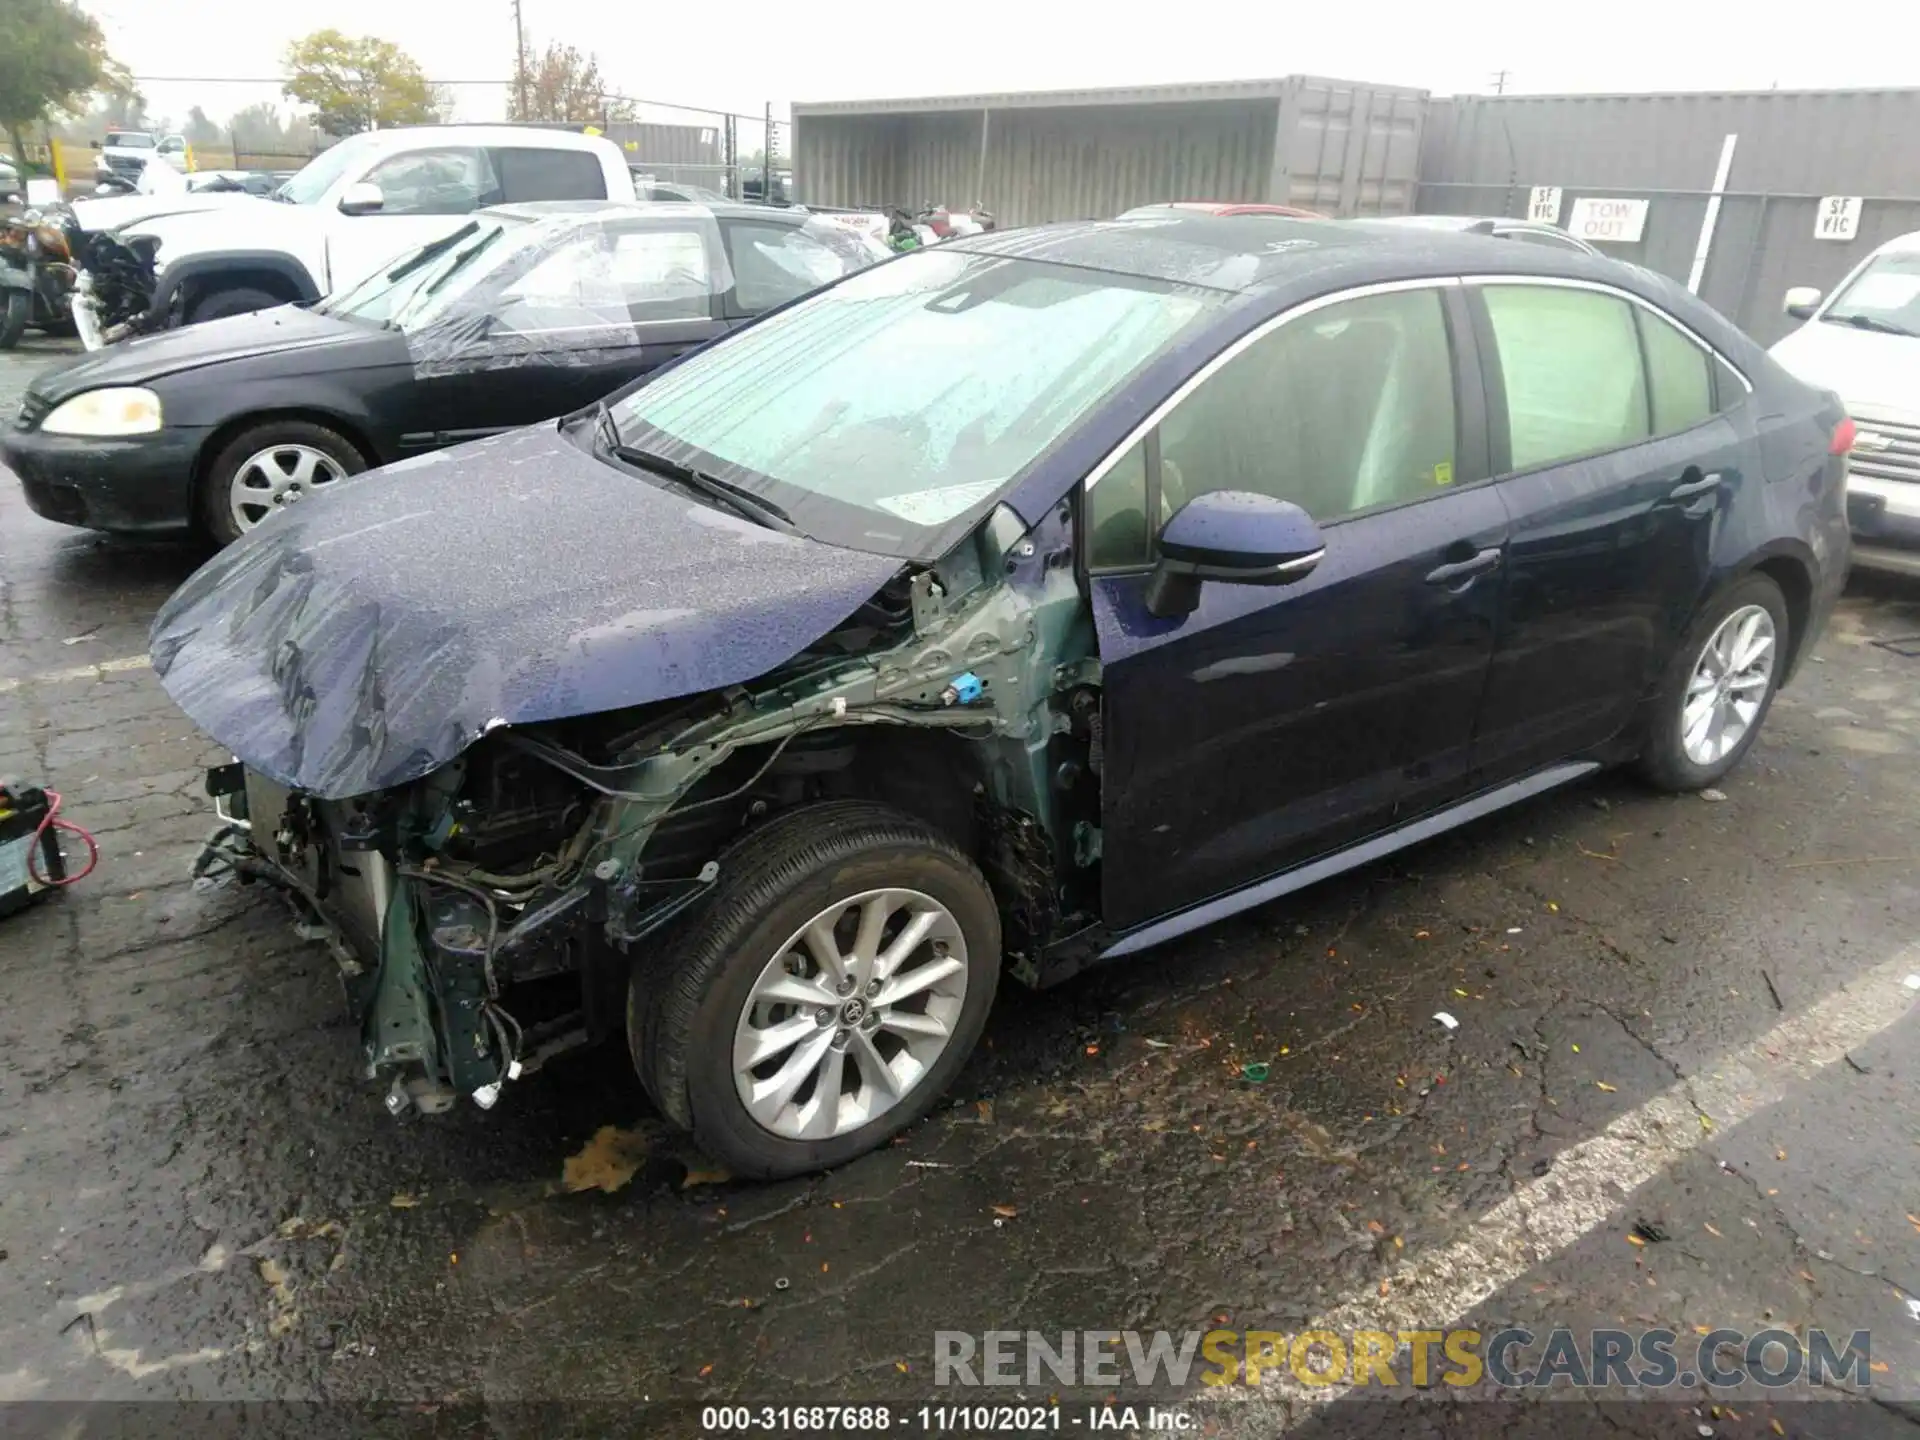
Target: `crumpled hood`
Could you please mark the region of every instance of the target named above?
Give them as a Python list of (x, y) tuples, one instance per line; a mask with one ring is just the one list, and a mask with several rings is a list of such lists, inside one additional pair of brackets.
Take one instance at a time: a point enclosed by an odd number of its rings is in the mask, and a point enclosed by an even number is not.
[(251, 767), (283, 784), (335, 800), (390, 787), (438, 769), (492, 727), (592, 714), (747, 681), (787, 660), (849, 616), (897, 570), (901, 561), (775, 533), (599, 461), (547, 424), (372, 471), (257, 528), (200, 569), (162, 606), (150, 634), (152, 660), (166, 690), (192, 720)]

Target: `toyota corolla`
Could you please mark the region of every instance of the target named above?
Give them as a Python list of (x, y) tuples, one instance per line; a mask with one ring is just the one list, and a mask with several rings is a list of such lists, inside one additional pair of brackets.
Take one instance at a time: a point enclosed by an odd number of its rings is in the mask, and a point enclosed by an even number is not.
[(1818, 637), (1846, 572), (1845, 417), (1834, 396), (1800, 383), (1681, 287), (1601, 259), (1481, 237), (1288, 219), (1177, 214), (966, 237), (844, 279), (563, 420), (400, 463), (247, 534), (188, 581), (157, 617), (152, 658), (174, 700), (238, 759), (209, 778), (230, 825), (203, 861), (287, 888), (328, 925), (362, 1029), (363, 1061), (396, 1111), (511, 1102), (512, 1081), (568, 1044), (620, 1036), (659, 1107), (737, 1174), (775, 1176), (836, 1164), (882, 1143), (929, 1110), (963, 1065), (1006, 973), (1030, 987), (1136, 952), (1614, 764), (1672, 791), (1713, 785), (1753, 746), (1773, 698)]

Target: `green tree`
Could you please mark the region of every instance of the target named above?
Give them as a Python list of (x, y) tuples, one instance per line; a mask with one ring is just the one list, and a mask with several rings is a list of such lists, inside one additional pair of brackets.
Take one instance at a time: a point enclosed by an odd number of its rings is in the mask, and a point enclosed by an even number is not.
[(191, 107), (182, 132), (184, 137), (191, 146), (204, 147), (218, 144), (223, 137), (220, 127), (208, 117), (201, 105)]
[(517, 121), (586, 122), (633, 119), (634, 107), (630, 101), (607, 96), (596, 57), (567, 44), (549, 43), (544, 54), (527, 63), (524, 76), (518, 76), (508, 104), (508, 119)]
[(440, 117), (435, 93), (416, 62), (391, 42), (371, 37), (350, 37), (335, 29), (322, 29), (290, 45), (286, 54), (286, 66), (291, 75), (282, 93), (313, 109), (313, 123), (327, 134), (341, 136), (375, 128), (436, 122)]
[(54, 113), (72, 108), (98, 87), (131, 88), (124, 70), (111, 60), (98, 24), (72, 0), (0, 0), (0, 123), (10, 136), (17, 157), (23, 158), (25, 134), (35, 124), (45, 125)]

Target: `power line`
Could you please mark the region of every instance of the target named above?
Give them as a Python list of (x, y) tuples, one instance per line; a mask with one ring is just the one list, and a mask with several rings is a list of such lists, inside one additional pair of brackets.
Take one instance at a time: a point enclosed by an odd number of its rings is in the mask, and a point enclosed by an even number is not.
[[(137, 84), (201, 84), (224, 83), (285, 85), (293, 77), (284, 75), (267, 77), (205, 76), (156, 76), (136, 75), (129, 78)], [(507, 86), (513, 83), (511, 78), (493, 79), (428, 79), (427, 84), (453, 86)]]

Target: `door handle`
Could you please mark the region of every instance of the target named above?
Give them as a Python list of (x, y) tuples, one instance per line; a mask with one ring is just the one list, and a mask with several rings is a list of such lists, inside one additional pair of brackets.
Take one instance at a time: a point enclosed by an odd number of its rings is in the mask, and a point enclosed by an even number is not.
[(1442, 565), (1429, 572), (1425, 578), (1427, 583), (1439, 585), (1449, 584), (1473, 577), (1496, 568), (1501, 563), (1502, 551), (1500, 547), (1490, 547), (1479, 551), (1467, 559)]
[[(1706, 494), (1717, 489), (1722, 484), (1722, 476), (1717, 472), (1701, 475), (1691, 467), (1683, 474), (1683, 480), (1669, 492), (1669, 500), (1682, 501)], [(1693, 475), (1692, 479), (1684, 478), (1689, 473)]]

